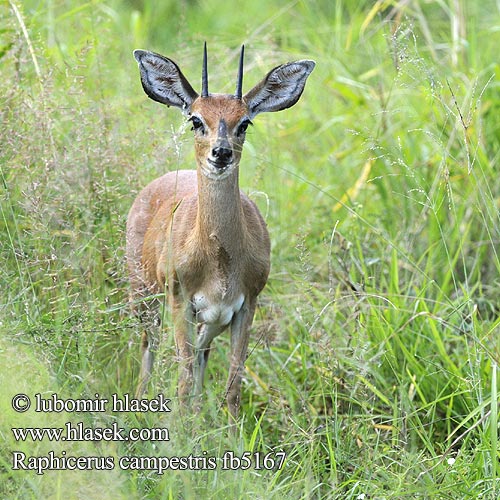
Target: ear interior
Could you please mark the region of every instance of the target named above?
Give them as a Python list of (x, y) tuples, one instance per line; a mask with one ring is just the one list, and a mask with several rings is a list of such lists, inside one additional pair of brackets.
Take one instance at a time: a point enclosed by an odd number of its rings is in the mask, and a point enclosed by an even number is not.
[(249, 108), (251, 117), (263, 112), (272, 112), (284, 110), (294, 105), (299, 99), (304, 89), (308, 77), (315, 67), (315, 62), (310, 60), (300, 60), (278, 66), (270, 71), (263, 80), (247, 93), (244, 98)]
[(186, 113), (188, 112), (192, 103), (198, 96), (175, 62), (159, 54), (142, 50), (135, 50), (134, 54), (139, 66), (142, 86), (146, 94), (152, 99), (163, 104), (180, 108)]

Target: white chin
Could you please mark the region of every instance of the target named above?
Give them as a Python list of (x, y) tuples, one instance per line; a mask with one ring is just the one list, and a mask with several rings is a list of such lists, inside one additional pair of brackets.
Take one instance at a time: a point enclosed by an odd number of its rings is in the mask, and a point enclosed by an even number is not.
[(228, 163), (225, 167), (221, 168), (215, 166), (208, 161), (203, 165), (202, 170), (203, 175), (212, 180), (221, 180), (227, 177), (232, 172), (233, 168), (233, 163)]

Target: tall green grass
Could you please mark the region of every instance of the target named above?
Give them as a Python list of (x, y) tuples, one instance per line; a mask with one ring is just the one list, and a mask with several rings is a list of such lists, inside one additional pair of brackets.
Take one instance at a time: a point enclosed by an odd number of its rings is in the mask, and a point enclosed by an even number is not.
[[(3, 498), (347, 498), (497, 498), (499, 489), (498, 400), (500, 248), (499, 105), (498, 62), (500, 11), (497, 3), (458, 0), (422, 2), (258, 1), (233, 6), (218, 0), (211, 2), (94, 1), (81, 4), (65, 0), (10, 2), (0, 7), (1, 110), (0, 149), (1, 230), (0, 371), (0, 491)], [(132, 392), (138, 375), (140, 326), (129, 313), (123, 250), (126, 214), (138, 190), (165, 171), (193, 166), (192, 141), (180, 115), (145, 99), (131, 53), (134, 48), (152, 49), (176, 59), (194, 86), (199, 80), (202, 41), (209, 45), (211, 89), (232, 92), (239, 44), (247, 44), (245, 88), (250, 88), (274, 65), (297, 58), (314, 58), (318, 64), (299, 103), (290, 111), (258, 118), (248, 136), (241, 167), (242, 186), (258, 203), (266, 217), (272, 240), (272, 272), (256, 315), (243, 390), (242, 420), (237, 437), (228, 436), (223, 399), (229, 336), (218, 337), (208, 370), (206, 405), (200, 416), (181, 415), (175, 403), (174, 346), (169, 324), (165, 327), (154, 378), (156, 391), (174, 399), (172, 414), (57, 414), (15, 413), (10, 406), (14, 394), (56, 393), (63, 398), (87, 398)], [(11, 469), (14, 449), (36, 457), (53, 451), (85, 456), (223, 456), (225, 452), (287, 452), (282, 470), (249, 470), (151, 471), (47, 471), (44, 475)], [(15, 443), (10, 427), (57, 426), (83, 421), (86, 426), (168, 427), (170, 442)]]

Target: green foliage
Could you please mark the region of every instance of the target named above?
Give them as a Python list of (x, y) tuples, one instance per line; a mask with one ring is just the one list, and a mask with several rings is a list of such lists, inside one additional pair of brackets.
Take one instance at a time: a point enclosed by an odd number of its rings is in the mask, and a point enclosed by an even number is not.
[[(2, 498), (293, 498), (332, 499), (497, 498), (499, 493), (498, 400), (500, 248), (499, 103), (499, 5), (493, 1), (357, 2), (316, 0), (263, 2), (112, 0), (91, 2), (11, 0), (0, 8), (1, 117), (0, 142), (0, 290), (0, 367), (0, 466)], [(123, 251), (126, 214), (138, 190), (163, 172), (194, 164), (191, 140), (180, 114), (145, 99), (131, 51), (140, 47), (162, 52), (177, 60), (194, 86), (198, 87), (202, 41), (208, 40), (211, 87), (217, 92), (233, 91), (239, 44), (246, 43), (246, 90), (272, 67), (287, 60), (310, 57), (318, 63), (296, 107), (278, 115), (259, 116), (248, 136), (241, 167), (242, 186), (257, 201), (266, 217), (272, 239), (272, 272), (255, 318), (243, 394), (243, 418), (237, 437), (228, 437), (223, 399), (228, 347), (227, 334), (217, 339), (208, 369), (207, 400), (201, 416), (180, 416), (174, 401), (172, 414), (51, 414), (15, 413), (9, 403), (15, 393), (55, 392), (62, 397), (85, 398), (132, 392), (138, 375), (139, 325), (129, 312)], [(13, 449), (36, 455), (56, 450), (86, 456), (222, 456), (226, 452), (287, 453), (282, 470), (246, 470), (152, 471), (47, 471), (44, 475), (11, 469)], [(94, 427), (115, 421), (122, 427), (169, 428), (170, 442), (36, 443), (15, 442), (10, 427), (57, 426), (68, 421)], [(155, 373), (156, 390), (175, 395), (175, 347), (167, 325)]]

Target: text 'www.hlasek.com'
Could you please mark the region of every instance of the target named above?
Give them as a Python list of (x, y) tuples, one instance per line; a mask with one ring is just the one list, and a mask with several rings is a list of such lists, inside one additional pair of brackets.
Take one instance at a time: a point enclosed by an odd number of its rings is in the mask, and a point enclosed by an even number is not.
[[(152, 471), (160, 475), (170, 470), (213, 470), (219, 468), (223, 470), (277, 470), (283, 467), (286, 456), (284, 450), (266, 453), (246, 451), (238, 454), (232, 451), (226, 451), (217, 456), (211, 456), (205, 450), (197, 455), (191, 454), (183, 456), (149, 456), (139, 455), (109, 456), (92, 456), (71, 454), (63, 450), (58, 452), (50, 451), (40, 456), (30, 455), (22, 451), (12, 450), (12, 470), (31, 471), (39, 475), (51, 470), (112, 470), (118, 467), (123, 470), (136, 471)], [(104, 441), (123, 442), (170, 442), (169, 429), (164, 427), (152, 428), (141, 427), (124, 429), (115, 421), (108, 426), (87, 426), (82, 422), (67, 422), (61, 427), (16, 427), (11, 429), (15, 442), (100, 442)], [(110, 412), (114, 414), (127, 412), (142, 413), (148, 412), (161, 414), (170, 413), (170, 400), (160, 394), (154, 399), (135, 399), (126, 394), (120, 397), (113, 393), (109, 399), (101, 398), (98, 393), (92, 399), (63, 399), (54, 394), (47, 398), (38, 393), (34, 397), (33, 411), (43, 413), (62, 413), (73, 414)], [(32, 400), (27, 394), (17, 394), (12, 399), (11, 407), (18, 413), (26, 413), (32, 406)]]

